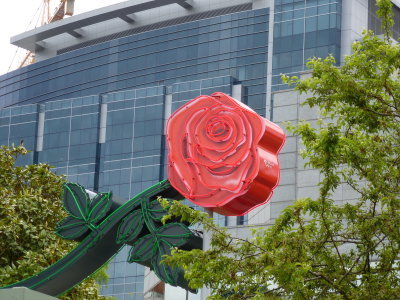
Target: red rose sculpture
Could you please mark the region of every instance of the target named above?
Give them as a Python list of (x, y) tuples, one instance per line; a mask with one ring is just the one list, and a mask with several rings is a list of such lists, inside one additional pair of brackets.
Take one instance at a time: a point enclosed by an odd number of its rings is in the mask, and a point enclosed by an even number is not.
[(278, 158), (278, 154), (285, 141), (285, 135), (282, 129), (273, 123), (261, 117), (248, 107), (227, 95), (222, 93), (215, 93), (210, 96), (199, 96), (178, 109), (169, 119), (167, 125), (167, 145), (169, 150), (168, 175), (171, 185), (184, 196), (197, 205), (208, 208), (220, 214), (227, 215), (243, 215), (258, 206), (267, 202), (272, 195), (272, 191), (278, 185), (280, 169)]

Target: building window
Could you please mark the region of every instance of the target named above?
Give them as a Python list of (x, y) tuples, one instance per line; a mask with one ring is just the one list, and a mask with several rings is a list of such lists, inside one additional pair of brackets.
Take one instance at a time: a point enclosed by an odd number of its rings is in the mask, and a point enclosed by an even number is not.
[(238, 216), (237, 219), (237, 225), (247, 225), (248, 221), (248, 215), (244, 215), (246, 216)]

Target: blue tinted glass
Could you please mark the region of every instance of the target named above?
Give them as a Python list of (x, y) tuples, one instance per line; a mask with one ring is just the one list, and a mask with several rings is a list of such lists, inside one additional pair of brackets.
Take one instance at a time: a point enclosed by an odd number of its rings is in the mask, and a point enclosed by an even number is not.
[[(110, 191), (126, 199), (164, 178), (167, 160), (163, 142), (166, 91), (172, 99), (172, 111), (199, 95), (219, 91), (232, 94), (232, 84), (242, 83), (243, 89), (243, 100), (258, 112), (265, 116), (269, 25), (268, 20), (269, 9), (261, 9), (215, 17), (150, 31), (90, 46), (57, 56), (46, 62), (41, 62), (13, 74), (19, 74), (9, 79), (12, 86), (9, 98), (0, 96), (0, 101), (45, 102), (44, 149), (38, 153), (39, 161), (48, 162), (57, 167), (56, 172), (68, 175), (68, 179), (92, 188), (96, 187), (99, 191)], [(304, 32), (304, 1), (285, 1), (276, 4), (276, 11), (282, 8), (281, 20), (288, 21), (274, 25), (280, 30), (274, 32), (274, 72), (292, 71), (303, 64), (304, 46), (307, 38)], [(142, 300), (144, 267), (123, 264), (126, 256), (122, 255), (110, 268), (110, 286), (103, 290), (108, 293), (119, 292), (125, 297), (133, 287)], [(32, 116), (29, 132), (27, 127), (15, 128), (12, 140), (24, 139), (24, 144), (35, 145), (36, 120)], [(10, 111), (0, 110), (0, 116), (5, 115), (0, 122), (0, 140), (8, 142), (8, 118)], [(336, 45), (332, 48), (330, 31), (317, 49), (312, 49), (313, 53), (338, 52)], [(106, 116), (104, 127), (100, 129), (100, 99), (107, 106), (102, 108)], [(21, 115), (29, 113), (18, 108), (16, 121), (25, 120)], [(100, 130), (106, 139), (99, 145)], [(330, 29), (334, 21), (329, 15), (328, 22)], [(278, 76), (273, 78), (274, 83), (280, 81)]]

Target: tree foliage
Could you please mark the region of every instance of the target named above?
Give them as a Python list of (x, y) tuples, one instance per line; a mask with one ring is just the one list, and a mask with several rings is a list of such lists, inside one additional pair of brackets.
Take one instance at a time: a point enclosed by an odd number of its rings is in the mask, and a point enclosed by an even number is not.
[[(346, 57), (343, 65), (339, 69), (333, 57), (323, 59), (315, 58), (307, 63), (313, 74), (307, 79), (283, 77), (285, 82), (295, 85), (298, 92), (311, 95), (304, 104), (319, 109), (322, 117), (317, 127), (304, 123), (289, 128), (302, 139), (305, 148), (302, 154), (307, 160), (307, 166), (320, 170), (323, 176), (319, 186), (319, 197), (315, 199), (300, 199), (284, 210), (272, 227), (253, 231), (253, 238), (246, 240), (231, 236), (226, 229), (218, 227), (206, 214), (189, 209), (177, 201), (170, 206), (170, 214), (191, 222), (203, 224), (205, 230), (212, 233), (211, 248), (205, 251), (197, 250), (187, 251), (175, 250), (172, 256), (165, 259), (168, 264), (182, 266), (193, 288), (209, 287), (212, 291), (212, 299), (239, 299), (289, 296), (296, 299), (323, 298), (354, 299), (396, 299), (400, 294), (400, 201), (399, 197), (400, 189), (400, 45), (390, 39), (390, 30), (393, 25), (390, 0), (378, 0), (378, 14), (382, 19), (384, 37), (378, 37), (366, 30), (361, 40), (353, 44), (353, 54)], [(333, 199), (333, 194), (341, 185), (345, 185), (357, 195), (355, 200), (337, 204)], [(163, 199), (164, 205), (171, 205)]]
[[(44, 164), (21, 166), (16, 166), (15, 163), (19, 156), (26, 154), (27, 150), (23, 146), (9, 147), (1, 146), (0, 152), (0, 286), (7, 285), (31, 276), (41, 271), (61, 258), (76, 246), (75, 242), (60, 239), (54, 232), (56, 225), (66, 214), (63, 208), (60, 198), (62, 186), (65, 181), (64, 177), (52, 173), (50, 166)], [(98, 285), (93, 278), (89, 278), (65, 295), (63, 299), (99, 299)], [(103, 269), (95, 278), (105, 281), (107, 277)]]

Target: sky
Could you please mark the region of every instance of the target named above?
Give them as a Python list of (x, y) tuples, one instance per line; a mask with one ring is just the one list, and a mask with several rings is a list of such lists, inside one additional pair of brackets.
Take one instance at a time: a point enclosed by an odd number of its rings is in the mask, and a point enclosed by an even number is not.
[[(1, 55), (0, 64), (0, 75), (12, 70), (21, 62), (26, 52), (24, 49), (19, 49), (16, 56), (15, 54), (18, 48), (10, 44), (10, 37), (24, 32), (35, 27), (36, 22), (39, 20), (40, 8), (42, 6), (43, 0), (15, 0), (4, 2), (1, 10), (0, 11), (0, 51)], [(74, 15), (120, 2), (125, 2), (122, 0), (75, 0), (75, 10)], [(54, 8), (59, 4), (60, 0), (51, 0), (51, 8), (50, 12), (54, 11)], [(40, 26), (40, 20), (38, 24)]]

